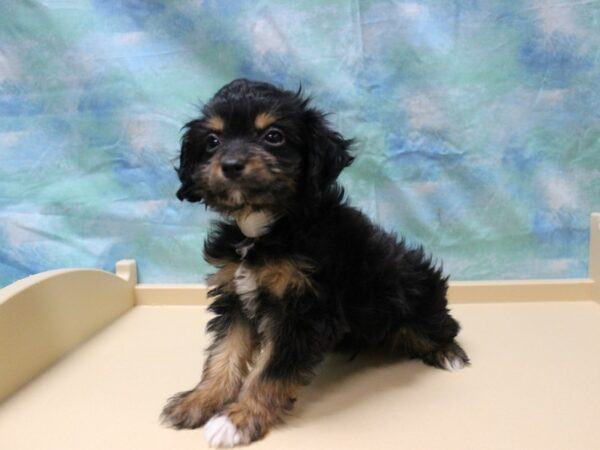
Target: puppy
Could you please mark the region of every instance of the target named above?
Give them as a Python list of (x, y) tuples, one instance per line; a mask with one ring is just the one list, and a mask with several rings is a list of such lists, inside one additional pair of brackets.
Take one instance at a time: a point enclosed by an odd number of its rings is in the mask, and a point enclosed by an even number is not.
[(352, 142), (331, 129), (323, 115), (298, 93), (281, 90), (269, 84), (240, 79), (221, 88), (202, 110), (202, 117), (185, 124), (178, 173), (181, 183), (177, 198), (202, 203), (224, 215), (207, 237), (204, 248), (205, 259), (219, 270), (208, 280), (214, 300), (208, 309), (215, 315), (206, 326), (212, 337), (200, 383), (191, 390), (177, 394), (169, 400), (162, 413), (163, 422), (175, 428), (204, 427), (205, 437), (213, 448), (247, 444), (263, 437), (292, 407), (300, 386), (309, 382), (312, 372), (328, 352), (338, 349), (355, 352), (382, 349), (421, 360), (429, 365), (450, 370), (460, 369), (470, 360), (455, 340), (460, 325), (449, 315), (446, 296), (447, 280), (420, 248), (408, 248), (405, 243), (372, 223), (364, 214), (348, 205), (336, 180), (341, 171), (354, 161), (348, 150)]

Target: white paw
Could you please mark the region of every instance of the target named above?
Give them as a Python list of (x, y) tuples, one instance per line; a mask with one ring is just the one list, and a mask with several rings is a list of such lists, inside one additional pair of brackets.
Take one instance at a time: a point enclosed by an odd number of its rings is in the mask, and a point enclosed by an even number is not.
[(465, 363), (462, 358), (461, 358), (457, 356), (450, 356), (444, 358), (443, 365), (445, 369), (452, 372), (460, 370), (464, 368), (465, 364)]
[(230, 448), (240, 443), (241, 437), (234, 424), (230, 421), (228, 417), (223, 415), (218, 415), (212, 417), (204, 426), (204, 436), (210, 447), (215, 448)]

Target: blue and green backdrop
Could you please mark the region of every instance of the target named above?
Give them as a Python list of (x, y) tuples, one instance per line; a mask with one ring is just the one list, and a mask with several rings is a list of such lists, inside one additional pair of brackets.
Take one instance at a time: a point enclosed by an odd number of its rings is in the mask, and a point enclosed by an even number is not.
[(453, 279), (557, 278), (581, 277), (586, 275), (589, 213), (600, 210), (600, 1), (529, 0), (313, 1), (107, 0), (0, 0), (0, 285), (49, 268), (90, 266), (111, 270), (116, 259), (136, 258), (143, 282), (196, 282), (209, 271), (201, 256), (202, 241), (213, 216), (202, 207), (178, 202), (174, 195), (178, 185), (174, 170), (181, 125), (197, 114), (198, 106), (223, 84), (238, 77), (266, 80), (293, 90), (301, 83), (344, 135), (356, 138), (357, 162), (341, 177), (354, 204), (388, 229), (404, 234), (410, 242), (421, 243), (442, 261)]

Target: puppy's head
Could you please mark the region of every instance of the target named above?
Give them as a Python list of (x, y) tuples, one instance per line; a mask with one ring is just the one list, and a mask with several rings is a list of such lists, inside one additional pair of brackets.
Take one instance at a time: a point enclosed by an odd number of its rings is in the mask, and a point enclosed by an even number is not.
[(336, 179), (343, 168), (349, 165), (353, 159), (347, 152), (351, 142), (329, 128), (322, 113), (308, 106), (309, 101), (298, 93), (282, 90), (266, 83), (243, 80), (236, 80), (220, 89), (202, 110), (202, 117), (186, 124), (181, 146), (180, 165), (177, 171), (182, 184), (176, 195), (179, 199), (193, 202), (202, 201), (212, 208), (223, 213), (233, 213), (243, 210), (267, 210), (276, 211), (289, 210), (299, 203), (315, 201)]

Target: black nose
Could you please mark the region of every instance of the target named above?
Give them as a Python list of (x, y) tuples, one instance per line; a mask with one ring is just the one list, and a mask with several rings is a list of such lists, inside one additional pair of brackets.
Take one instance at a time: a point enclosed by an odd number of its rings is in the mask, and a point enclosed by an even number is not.
[(236, 178), (241, 174), (245, 167), (245, 161), (235, 158), (236, 159), (230, 158), (221, 161), (221, 166), (223, 173), (226, 177), (231, 179)]

